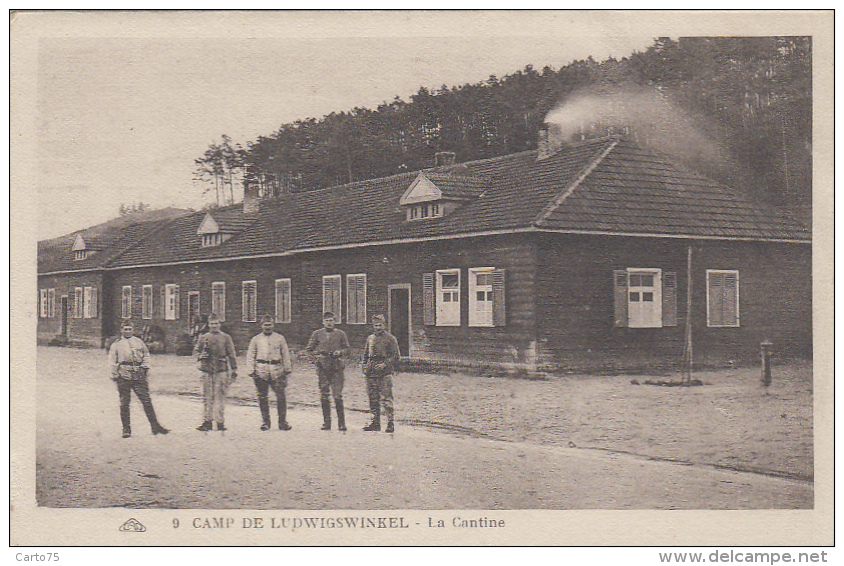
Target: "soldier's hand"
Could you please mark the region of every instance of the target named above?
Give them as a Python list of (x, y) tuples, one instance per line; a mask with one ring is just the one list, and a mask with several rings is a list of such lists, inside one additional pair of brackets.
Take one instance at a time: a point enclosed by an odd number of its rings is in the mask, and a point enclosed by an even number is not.
[(234, 380), (237, 378), (237, 373), (236, 371), (232, 371), (231, 374), (231, 379)]
[(254, 371), (248, 375), (253, 378), (257, 378), (258, 376), (258, 375), (257, 371)]

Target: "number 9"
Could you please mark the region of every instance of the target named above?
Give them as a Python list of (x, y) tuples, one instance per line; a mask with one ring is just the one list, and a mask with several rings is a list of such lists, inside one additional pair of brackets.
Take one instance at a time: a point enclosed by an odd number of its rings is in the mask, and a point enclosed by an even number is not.
[(172, 521), (173, 525), (173, 528), (179, 528), (179, 520), (176, 518), (175, 517)]

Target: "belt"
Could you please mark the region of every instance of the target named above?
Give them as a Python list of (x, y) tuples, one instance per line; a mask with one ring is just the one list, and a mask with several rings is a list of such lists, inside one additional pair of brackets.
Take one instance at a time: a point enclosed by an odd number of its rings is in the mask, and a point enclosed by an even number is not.
[(260, 360), (256, 360), (258, 364), (259, 363), (275, 365), (278, 365), (282, 363), (280, 360), (264, 360), (258, 359)]
[(140, 367), (142, 364), (138, 362), (119, 362), (119, 365), (123, 366), (127, 366)]

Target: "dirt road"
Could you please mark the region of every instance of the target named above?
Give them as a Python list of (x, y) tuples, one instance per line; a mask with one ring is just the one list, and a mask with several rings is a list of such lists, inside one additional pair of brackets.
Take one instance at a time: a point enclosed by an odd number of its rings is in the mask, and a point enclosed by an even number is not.
[(37, 496), (39, 505), (54, 507), (101, 507), (212, 509), (735, 509), (812, 508), (813, 494), (811, 482), (660, 461), (615, 453), (519, 441), (493, 440), (400, 425), (395, 435), (362, 432), (366, 415), (352, 413), (349, 433), (319, 431), (321, 419), (317, 409), (295, 405), (288, 416), (294, 430), (261, 432), (257, 407), (230, 404), (226, 412), (230, 431), (203, 433), (194, 430), (202, 409), (197, 401), (183, 396), (153, 394), (154, 402), (163, 423), (173, 430), (168, 436), (151, 436), (138, 403), (133, 399), (133, 437), (121, 439), (115, 388), (100, 371), (94, 373), (85, 361), (91, 356), (101, 366), (102, 352), (59, 352), (73, 359), (58, 368), (54, 352), (46, 352), (54, 364), (43, 363), (40, 348), (37, 390)]

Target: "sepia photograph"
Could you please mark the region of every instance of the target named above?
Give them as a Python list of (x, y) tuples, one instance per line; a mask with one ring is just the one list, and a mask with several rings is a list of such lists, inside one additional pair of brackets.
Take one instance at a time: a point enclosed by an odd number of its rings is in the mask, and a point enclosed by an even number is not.
[(831, 102), (832, 12), (409, 11), (405, 12), (194, 12), (10, 12), (12, 236), (12, 281), (11, 545), (226, 545), (832, 545), (832, 262), (832, 161)]

